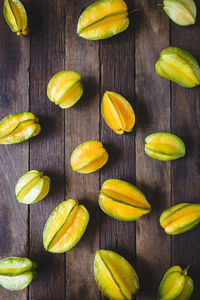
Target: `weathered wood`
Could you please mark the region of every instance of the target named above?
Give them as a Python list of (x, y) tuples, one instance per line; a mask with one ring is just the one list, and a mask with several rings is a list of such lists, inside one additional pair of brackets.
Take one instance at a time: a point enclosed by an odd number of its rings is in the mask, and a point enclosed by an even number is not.
[[(133, 17), (131, 16), (131, 23), (129, 28), (124, 32), (110, 39), (106, 40), (100, 42), (101, 84), (101, 101), (105, 91), (112, 91), (122, 94), (135, 108), (134, 87), (134, 26)], [(101, 140), (109, 154), (109, 160), (107, 164), (101, 171), (101, 185), (106, 180), (110, 178), (122, 179), (134, 184), (135, 182), (135, 135), (135, 127), (132, 133), (125, 134), (120, 136), (113, 132), (104, 121), (101, 114)], [(136, 268), (135, 249), (135, 222), (121, 222), (112, 218), (101, 212), (101, 249), (113, 250), (123, 256)], [(129, 7), (129, 11), (133, 9), (133, 1), (125, 1)]]
[[(200, 188), (199, 157), (200, 114), (199, 97), (199, 88), (187, 89), (172, 83), (172, 115), (171, 122), (172, 132), (178, 135), (184, 140), (186, 147), (186, 157), (176, 161), (172, 164), (172, 203), (190, 202), (199, 203)], [(173, 237), (172, 250), (172, 264), (178, 264), (184, 267), (191, 265), (189, 272), (194, 281), (195, 289), (192, 299), (200, 299), (199, 281), (200, 275), (200, 254), (199, 227), (191, 231), (181, 235)], [(200, 61), (199, 48), (200, 50), (200, 42), (197, 37), (200, 33), (199, 18), (196, 25), (189, 27), (179, 27), (172, 23), (171, 30), (171, 40), (172, 46), (179, 47), (188, 51)], [(198, 3), (198, 12), (200, 8)]]
[(136, 142), (136, 180), (137, 184), (145, 194), (152, 207), (152, 212), (137, 222), (136, 240), (137, 258), (137, 266), (141, 284), (141, 292), (138, 296), (139, 300), (156, 300), (158, 286), (163, 274), (170, 265), (171, 259), (170, 238), (165, 235), (159, 224), (159, 217), (162, 211), (170, 205), (170, 163), (162, 162), (152, 159), (145, 154), (144, 147), (144, 140), (146, 136), (152, 133), (162, 131), (170, 131), (170, 85), (166, 80), (159, 78), (155, 71), (155, 64), (161, 51), (169, 45), (169, 20), (160, 7), (156, 2), (143, 0), (141, 1), (136, 0), (136, 7), (141, 9), (135, 21), (136, 43)]
[[(200, 130), (198, 88), (186, 89), (170, 83), (157, 75), (154, 66), (162, 50), (171, 44), (188, 50), (200, 61), (199, 49), (200, 43), (197, 38), (200, 28), (199, 19), (196, 26), (182, 27), (172, 24), (169, 28), (169, 19), (158, 4), (149, 0), (126, 0), (130, 10), (138, 7), (140, 11), (130, 16), (131, 22), (129, 29), (116, 37), (99, 42), (83, 40), (77, 36), (76, 29), (78, 18), (83, 8), (95, 1), (76, 0), (72, 1), (54, 0), (49, 1), (33, 0), (22, 0), (28, 10), (31, 33), (30, 37), (18, 37), (10, 30), (3, 17), (3, 2), (0, 6), (0, 69), (0, 118), (17, 111), (31, 111), (39, 117), (42, 128), (41, 134), (30, 141), (30, 152), (28, 141), (20, 145), (0, 146), (1, 200), (0, 213), (0, 258), (13, 255), (20, 256), (29, 256), (39, 263), (37, 278), (26, 291), (11, 292), (0, 287), (0, 299), (13, 300), (65, 300), (94, 300), (103, 299), (93, 278), (93, 262), (95, 251), (101, 248), (113, 250), (127, 258), (137, 271), (140, 280), (141, 290), (137, 297), (138, 300), (155, 300), (159, 283), (166, 269), (172, 264), (191, 265), (190, 273), (196, 287), (192, 300), (200, 299), (199, 283), (200, 271), (199, 255), (200, 247), (198, 228), (182, 235), (171, 238), (165, 234), (159, 223), (159, 217), (162, 211), (172, 204), (183, 202), (199, 202), (199, 134)], [(84, 236), (77, 246), (66, 254), (50, 254), (44, 250), (42, 242), (42, 231), (47, 218), (58, 203), (69, 198), (77, 199), (87, 207), (90, 213), (90, 221)], [(100, 187), (107, 178), (119, 178), (137, 185), (144, 193), (152, 206), (152, 212), (135, 223), (122, 222), (112, 219), (101, 211), (98, 205), (98, 196)], [(118, 92), (128, 99), (135, 109), (136, 117), (136, 125), (132, 132), (119, 137), (107, 126), (101, 115), (100, 106), (103, 94), (107, 90)], [(73, 108), (64, 111), (48, 100), (46, 90), (49, 79), (57, 72), (64, 69), (74, 69), (82, 75), (84, 86), (84, 96)], [(187, 153), (185, 157), (170, 163), (160, 162), (150, 158), (144, 153), (144, 140), (147, 135), (160, 131), (171, 131), (185, 140)], [(71, 171), (70, 156), (75, 147), (86, 140), (101, 140), (109, 153), (109, 161), (102, 170), (92, 174), (82, 175)], [(50, 194), (39, 203), (31, 206), (19, 205), (15, 197), (14, 190), (18, 178), (30, 169), (39, 169), (52, 178)]]
[(99, 172), (91, 174), (79, 174), (71, 170), (70, 161), (71, 152), (80, 144), (88, 140), (99, 140), (99, 94), (98, 90), (99, 74), (99, 46), (98, 42), (88, 41), (82, 39), (76, 35), (76, 28), (78, 19), (82, 9), (94, 1), (76, 0), (74, 1), (68, 1), (66, 7), (66, 50), (65, 68), (77, 71), (81, 74), (84, 86), (84, 93), (82, 98), (76, 105), (65, 112), (65, 150), (66, 172), (66, 199), (71, 198), (79, 200), (88, 208), (90, 215), (90, 221), (87, 229), (82, 239), (76, 247), (67, 253), (66, 266), (67, 279), (66, 288), (66, 299), (86, 299), (91, 300), (99, 298), (99, 292), (94, 280), (93, 271), (93, 263), (95, 251), (99, 248), (99, 211), (97, 202), (99, 186)]
[(51, 254), (45, 251), (42, 242), (42, 234), (45, 223), (50, 214), (57, 205), (64, 200), (64, 112), (47, 98), (46, 91), (48, 82), (53, 75), (64, 68), (64, 24), (65, 2), (56, 0), (48, 1), (33, 0), (30, 7), (31, 15), (31, 27), (32, 31), (31, 44), (30, 90), (30, 110), (38, 116), (42, 127), (41, 134), (30, 142), (30, 169), (34, 169), (42, 171), (51, 178), (50, 194), (45, 199), (38, 203), (30, 206), (30, 219), (29, 223), (30, 229), (30, 256), (38, 262), (39, 266), (39, 273), (36, 280), (30, 285), (29, 299), (38, 300), (61, 300), (65, 299), (65, 254)]
[[(1, 193), (0, 216), (0, 234), (1, 238), (0, 247), (0, 258), (11, 256), (27, 256), (28, 252), (28, 211), (27, 207), (18, 203), (14, 191), (17, 180), (28, 170), (29, 142), (19, 144), (6, 146), (0, 145), (0, 170), (1, 176), (0, 185)], [(1, 2), (0, 9), (0, 34), (1, 38), (0, 47), (0, 66), (1, 70), (0, 75), (0, 119), (11, 113), (23, 111), (28, 111), (29, 107), (29, 74), (28, 70), (29, 66), (29, 38), (18, 37), (11, 31), (6, 22), (3, 15), (3, 2)], [(0, 287), (0, 299), (20, 299), (25, 300), (27, 297), (27, 290), (16, 292), (12, 292)]]

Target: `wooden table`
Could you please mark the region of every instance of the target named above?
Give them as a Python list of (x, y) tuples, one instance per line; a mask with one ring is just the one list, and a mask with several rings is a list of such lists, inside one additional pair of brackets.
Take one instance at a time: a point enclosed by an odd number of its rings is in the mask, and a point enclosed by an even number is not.
[[(162, 211), (172, 204), (183, 202), (199, 202), (200, 189), (199, 154), (200, 109), (199, 88), (185, 89), (158, 77), (153, 69), (161, 50), (171, 45), (181, 47), (189, 51), (200, 60), (199, 17), (195, 26), (183, 28), (171, 23), (156, 1), (144, 0), (126, 1), (131, 11), (135, 7), (141, 9), (131, 17), (131, 25), (127, 31), (113, 38), (99, 42), (87, 41), (78, 37), (76, 33), (77, 20), (83, 8), (93, 0), (23, 0), (28, 11), (31, 33), (28, 38), (18, 37), (10, 31), (3, 17), (1, 0), (0, 33), (0, 114), (1, 118), (13, 112), (30, 111), (39, 117), (42, 128), (41, 134), (28, 142), (16, 145), (0, 146), (0, 188), (1, 192), (0, 209), (0, 258), (11, 256), (24, 256), (31, 257), (39, 263), (37, 279), (25, 291), (11, 292), (0, 287), (0, 300), (65, 300), (94, 300), (103, 299), (93, 279), (93, 262), (95, 251), (100, 248), (114, 250), (128, 259), (137, 270), (140, 280), (141, 290), (136, 299), (141, 300), (155, 300), (159, 283), (168, 266), (179, 264), (183, 266), (191, 265), (190, 273), (195, 283), (195, 291), (191, 299), (200, 300), (200, 231), (199, 227), (183, 235), (172, 237), (166, 235), (159, 224), (159, 217)], [(44, 250), (42, 242), (42, 233), (45, 222), (52, 210), (62, 201), (71, 197), (80, 200), (90, 210), (90, 221), (89, 226), (81, 242), (67, 254), (50, 254)], [(99, 189), (103, 181), (109, 178), (119, 178), (129, 181), (142, 189), (152, 206), (152, 212), (136, 222), (125, 223), (113, 219), (101, 212), (97, 202)], [(133, 105), (136, 115), (136, 125), (132, 133), (118, 136), (107, 126), (101, 116), (100, 105), (103, 93), (107, 90), (116, 91), (125, 96)], [(72, 69), (81, 73), (84, 83), (84, 97), (71, 109), (64, 111), (49, 101), (46, 95), (47, 83), (54, 74), (62, 69)], [(73, 149), (82, 142), (93, 139), (102, 141), (109, 153), (109, 163), (100, 171), (93, 174), (83, 175), (71, 171), (69, 159)], [(170, 131), (181, 137), (186, 144), (187, 156), (176, 161), (166, 163), (151, 159), (144, 153), (144, 139), (148, 134), (160, 131)], [(29, 206), (18, 204), (13, 190), (19, 177), (31, 169), (40, 170), (51, 177), (52, 183), (50, 193), (46, 199), (37, 204)]]

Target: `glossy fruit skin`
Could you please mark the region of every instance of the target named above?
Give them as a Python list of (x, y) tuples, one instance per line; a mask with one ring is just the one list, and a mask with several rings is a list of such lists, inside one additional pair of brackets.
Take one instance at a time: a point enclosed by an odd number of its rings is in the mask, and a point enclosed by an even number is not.
[(48, 219), (45, 225), (43, 232), (43, 240), (44, 248), (48, 251), (54, 253), (63, 253), (73, 248), (79, 241), (83, 235), (87, 227), (89, 220), (89, 214), (87, 210), (83, 205), (79, 205), (79, 202), (73, 199), (69, 199), (65, 201), (60, 203), (54, 210)]
[(0, 122), (0, 144), (14, 144), (23, 142), (39, 134), (41, 130), (41, 126), (39, 125), (38, 120), (32, 113), (28, 112), (21, 112), (19, 113), (13, 113), (7, 116), (3, 119)]
[(193, 280), (187, 275), (187, 267), (184, 271), (180, 266), (174, 266), (167, 270), (165, 274), (163, 279), (159, 287), (158, 296), (158, 300), (189, 300), (193, 292), (194, 288)]
[(183, 87), (190, 88), (194, 87), (200, 84), (200, 67), (197, 61), (191, 54), (184, 50), (179, 48), (174, 47), (170, 47), (165, 49), (161, 52), (160, 57), (155, 66), (155, 69), (158, 75), (166, 79), (174, 82)]
[(103, 167), (106, 163), (108, 159), (108, 154), (106, 150), (100, 142), (96, 141), (86, 141), (78, 146), (72, 153), (70, 162), (71, 164), (72, 170), (80, 173), (85, 174), (91, 173), (96, 171)]
[(192, 229), (197, 226), (200, 222), (200, 204), (185, 203), (181, 203), (170, 207), (163, 212), (160, 217), (160, 223), (163, 228), (167, 234), (174, 235), (180, 234), (188, 231)]
[(185, 146), (182, 140), (177, 136), (171, 133), (165, 132), (157, 132), (159, 133), (154, 133), (150, 135), (145, 138), (145, 150), (146, 154), (155, 159), (162, 161), (168, 161), (177, 159), (183, 157), (185, 154)]
[(102, 115), (105, 121), (110, 128), (116, 133), (120, 135), (124, 133), (125, 132), (131, 132), (134, 126), (135, 122), (135, 114), (133, 109), (129, 102), (122, 96), (119, 94), (114, 92), (106, 91), (104, 94), (102, 101), (101, 108)]
[(84, 10), (79, 19), (77, 27), (77, 34), (81, 37), (88, 40), (97, 40), (106, 39), (111, 37), (117, 34), (122, 32), (127, 29), (129, 25), (129, 21), (126, 3), (122, 0), (100, 0), (93, 3)]
[(0, 285), (1, 285), (5, 288), (11, 290), (21, 290), (25, 288), (29, 285), (36, 274), (35, 269), (38, 265), (36, 263), (31, 261), (30, 259), (21, 257), (10, 257), (0, 260)]
[(83, 94), (83, 85), (81, 81), (81, 76), (78, 72), (71, 70), (64, 70), (55, 74), (51, 79), (48, 84), (47, 91), (48, 98), (57, 105), (64, 109), (67, 109), (73, 106), (79, 101)]
[(15, 192), (17, 199), (20, 203), (29, 204), (37, 203), (38, 202), (45, 198), (49, 192), (50, 184), (50, 178), (47, 176), (43, 176), (43, 173), (36, 170), (31, 170), (20, 178), (15, 188)]
[(196, 5), (194, 1), (192, 0), (164, 0), (163, 3), (163, 9), (172, 21), (177, 24), (181, 26), (186, 26), (195, 24), (197, 11), (196, 9)]
[(98, 250), (95, 255), (94, 264), (94, 276), (97, 284), (101, 292), (105, 296), (109, 299), (118, 300), (132, 300), (132, 294), (136, 294), (139, 289), (139, 280), (137, 275), (135, 271), (128, 261), (124, 258), (118, 254), (112, 251), (106, 250)]
[(138, 219), (151, 211), (151, 207), (143, 193), (136, 187), (128, 182), (116, 179), (109, 179), (104, 182), (100, 191), (99, 200), (99, 205), (103, 212), (112, 217), (118, 220), (125, 221), (133, 221)]
[(4, 3), (4, 16), (6, 20), (7, 23), (13, 32), (15, 32), (18, 36), (22, 34), (25, 35), (26, 35), (29, 33), (27, 17), (26, 11), (21, 1), (17, 0), (5, 0)]

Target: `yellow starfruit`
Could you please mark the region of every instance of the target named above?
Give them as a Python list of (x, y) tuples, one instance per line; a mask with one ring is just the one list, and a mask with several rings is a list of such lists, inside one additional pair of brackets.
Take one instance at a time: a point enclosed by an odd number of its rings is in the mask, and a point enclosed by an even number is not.
[(83, 205), (79, 205), (78, 201), (72, 199), (68, 199), (57, 206), (52, 213), (46, 222), (45, 227), (43, 233), (43, 241), (44, 247), (47, 251), (55, 253), (62, 253), (67, 251), (74, 247), (78, 243), (85, 231), (89, 220), (89, 214), (87, 210)]
[(88, 141), (79, 145), (73, 152), (71, 156), (71, 164), (72, 170), (81, 173), (85, 174), (94, 172), (96, 171), (105, 165), (108, 159), (108, 155), (107, 151), (103, 147), (102, 143), (101, 143), (97, 141)]
[(64, 70), (54, 75), (50, 81), (48, 85), (47, 92), (48, 98), (57, 105), (59, 105), (61, 108), (66, 109), (71, 107), (76, 104), (81, 97), (82, 97), (83, 91), (83, 85), (81, 81), (81, 77), (79, 73), (75, 71), (69, 70)]
[(13, 32), (15, 32), (18, 36), (22, 34), (25, 35), (27, 35), (29, 31), (28, 27), (27, 14), (25, 9), (21, 1), (17, 0), (5, 0), (4, 3), (4, 15), (7, 23)]
[(127, 29), (129, 25), (128, 11), (126, 3), (122, 0), (100, 0), (95, 2), (86, 8), (81, 15), (78, 22), (77, 30), (77, 34), (81, 37), (88, 40), (95, 40), (106, 39), (115, 35)]
[(50, 178), (47, 176), (43, 176), (43, 173), (36, 170), (31, 170), (20, 178), (15, 188), (15, 192), (17, 199), (20, 203), (29, 204), (36, 203), (40, 201), (44, 198), (46, 197), (49, 192), (50, 184)]
[(196, 20), (197, 11), (195, 2), (192, 0), (163, 0), (163, 9), (172, 21), (177, 24), (182, 26), (186, 26), (194, 24)]
[(167, 270), (165, 274), (163, 279), (159, 287), (158, 296), (158, 300), (189, 300), (193, 292), (194, 288), (193, 280), (187, 275), (188, 271), (188, 267), (184, 270), (179, 266), (174, 266)]
[(114, 130), (116, 133), (121, 135), (125, 132), (131, 132), (134, 126), (135, 122), (135, 114), (133, 109), (129, 102), (123, 97), (119, 94), (112, 92), (106, 91), (108, 92), (105, 92), (102, 100), (101, 109), (103, 117), (106, 122), (110, 128)]
[(181, 86), (188, 88), (194, 87), (200, 84), (200, 67), (197, 61), (191, 54), (186, 51), (179, 48), (173, 47), (169, 47), (161, 52), (160, 57), (155, 66), (156, 71), (158, 75), (166, 79), (174, 82)]
[(32, 113), (28, 112), (21, 112), (19, 113), (13, 113), (7, 116), (3, 119), (0, 122), (0, 144), (11, 144), (20, 143), (25, 141), (39, 134), (41, 129), (40, 125), (38, 122), (38, 118), (35, 117)]
[(170, 207), (163, 212), (160, 217), (160, 223), (163, 228), (167, 234), (174, 235), (180, 234), (188, 231), (192, 229), (197, 226), (200, 222), (200, 204), (185, 203), (181, 203)]
[(151, 211), (151, 207), (143, 193), (136, 187), (128, 182), (116, 179), (109, 179), (104, 182), (100, 191), (99, 200), (99, 204), (101, 209), (108, 215), (116, 219), (124, 221), (131, 221), (136, 220), (142, 216), (150, 212)]
[(171, 133), (165, 132), (159, 132), (150, 135), (145, 138), (145, 150), (146, 154), (153, 158), (158, 160), (165, 161), (174, 160), (184, 156), (185, 154), (185, 146), (182, 140), (177, 136)]
[(35, 268), (36, 270), (37, 265), (36, 263), (31, 261), (30, 259), (21, 257), (9, 257), (4, 259), (0, 260), (0, 285), (1, 285), (5, 288), (11, 290), (21, 290), (27, 287), (31, 282), (36, 275)]
[(109, 299), (126, 300), (132, 300), (132, 295), (137, 293), (139, 289), (139, 280), (137, 275), (135, 271), (128, 261), (124, 258), (118, 254), (112, 251), (106, 250), (97, 250), (94, 261), (94, 274), (96, 282), (101, 292), (105, 296)]

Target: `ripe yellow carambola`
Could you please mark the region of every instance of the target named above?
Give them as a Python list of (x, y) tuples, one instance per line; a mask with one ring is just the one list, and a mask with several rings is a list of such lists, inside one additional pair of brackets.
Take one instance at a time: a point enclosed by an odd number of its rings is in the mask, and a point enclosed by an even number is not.
[(21, 257), (10, 257), (0, 260), (0, 285), (1, 285), (5, 288), (11, 290), (21, 290), (27, 287), (31, 282), (36, 275), (35, 269), (38, 265), (36, 263), (31, 261), (30, 259)]
[(174, 82), (181, 86), (185, 87), (190, 88), (194, 87), (200, 84), (200, 67), (197, 61), (191, 54), (186, 51), (179, 48), (173, 47), (169, 47), (161, 52), (160, 57), (158, 61), (155, 66), (156, 71), (158, 75), (166, 79)]
[(95, 40), (106, 39), (115, 35), (127, 29), (129, 25), (129, 21), (127, 7), (126, 3), (122, 0), (100, 0), (95, 2), (86, 8), (81, 15), (78, 22), (77, 30), (77, 34), (81, 37), (88, 40)]
[(29, 204), (36, 203), (40, 201), (44, 198), (45, 198), (49, 191), (50, 185), (50, 178), (47, 176), (43, 176), (43, 173), (36, 170), (31, 170), (20, 178), (15, 188), (15, 192), (17, 199), (20, 203)]
[(13, 113), (7, 116), (3, 119), (0, 122), (0, 144), (11, 144), (20, 143), (25, 141), (32, 137), (37, 136), (40, 132), (41, 128), (38, 122), (38, 118), (35, 117), (32, 113), (28, 112), (22, 112), (18, 113)]
[(59, 105), (61, 108), (66, 109), (72, 107), (81, 97), (83, 93), (83, 86), (81, 81), (81, 77), (79, 73), (71, 70), (64, 70), (54, 75), (50, 81), (49, 82), (47, 90), (47, 94), (49, 99), (57, 105)]
[(27, 35), (29, 31), (28, 28), (27, 16), (26, 11), (21, 1), (17, 0), (5, 0), (4, 3), (4, 15), (7, 23), (13, 32), (15, 32), (18, 36), (22, 34), (25, 35)]
[(105, 165), (108, 159), (108, 155), (107, 151), (103, 147), (102, 143), (101, 143), (97, 141), (88, 141), (79, 145), (73, 152), (71, 156), (71, 164), (72, 170), (83, 174), (90, 173), (94, 172), (99, 169)]
[(114, 130), (116, 133), (121, 135), (125, 132), (131, 132), (134, 126), (135, 122), (135, 114), (132, 107), (128, 101), (123, 97), (119, 94), (112, 92), (106, 91), (108, 92), (105, 92), (102, 100), (101, 109), (103, 117), (110, 128)]
[(170, 207), (163, 212), (160, 217), (160, 223), (161, 225), (164, 229), (167, 234), (175, 235), (183, 233), (188, 231), (192, 229), (197, 226), (200, 222), (200, 204), (185, 203), (181, 203)]
[(177, 136), (171, 133), (163, 132), (159, 132), (150, 135), (145, 138), (145, 150), (146, 154), (153, 158), (158, 160), (165, 161), (174, 160), (184, 156), (185, 154), (185, 146), (182, 140)]
[(173, 266), (166, 272), (162, 281), (159, 287), (158, 298), (158, 300), (189, 300), (193, 292), (194, 287), (193, 280), (187, 275), (188, 271), (188, 267), (184, 270), (179, 266)]
[(183, 26), (191, 25), (195, 23), (197, 11), (195, 2), (192, 0), (164, 0), (163, 3), (163, 9), (172, 21), (177, 24)]
[(99, 204), (101, 208), (105, 213), (114, 218), (119, 220), (126, 221), (132, 221), (137, 219), (151, 211), (151, 207), (143, 193), (136, 187), (128, 182), (116, 179), (109, 179), (104, 182), (101, 189), (99, 197)]
[(97, 250), (94, 261), (94, 274), (97, 284), (103, 295), (105, 295), (108, 299), (127, 300), (131, 300), (133, 294), (137, 293), (139, 289), (139, 280), (137, 274), (133, 268), (126, 259), (116, 253), (112, 251), (106, 250)]
[(86, 208), (82, 205), (80, 205), (78, 201), (72, 199), (68, 199), (68, 200), (61, 203), (56, 207), (48, 219), (45, 226), (43, 233), (43, 243), (46, 250), (50, 252), (57, 253), (62, 253), (67, 251), (74, 247), (78, 243), (85, 231), (89, 220), (89, 214)]

